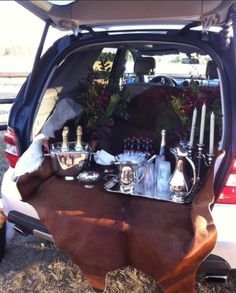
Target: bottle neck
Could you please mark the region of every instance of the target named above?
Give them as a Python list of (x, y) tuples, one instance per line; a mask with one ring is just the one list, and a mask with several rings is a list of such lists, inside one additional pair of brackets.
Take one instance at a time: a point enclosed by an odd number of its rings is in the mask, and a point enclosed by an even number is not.
[(165, 155), (165, 147), (161, 147), (159, 153), (159, 155)]
[(165, 135), (165, 130), (162, 130), (161, 133), (161, 143), (160, 148), (159, 155), (165, 155), (166, 141), (165, 137), (166, 133)]

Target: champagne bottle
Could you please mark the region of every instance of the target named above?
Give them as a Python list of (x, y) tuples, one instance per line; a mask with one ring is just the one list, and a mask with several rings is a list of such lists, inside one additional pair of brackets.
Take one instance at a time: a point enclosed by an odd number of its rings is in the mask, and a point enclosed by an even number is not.
[(161, 142), (159, 154), (156, 158), (155, 163), (155, 185), (154, 192), (156, 197), (159, 198), (164, 199), (168, 199), (170, 198), (168, 182), (170, 177), (170, 162), (166, 161), (166, 131), (162, 129), (161, 134)]
[(76, 151), (79, 151), (83, 149), (82, 144), (82, 135), (83, 133), (82, 126), (78, 125), (77, 127), (76, 134), (77, 136), (75, 148)]
[(69, 127), (65, 126), (63, 129), (62, 134), (62, 143), (61, 150), (64, 151), (68, 151), (69, 147), (68, 146), (68, 141), (69, 131)]
[(167, 131), (163, 130), (161, 132), (161, 142), (160, 146), (159, 155), (156, 156), (155, 163), (155, 172), (157, 172), (159, 163), (160, 161), (164, 161), (165, 160), (166, 146), (166, 132)]
[(159, 156), (162, 156), (162, 159), (165, 160), (166, 150), (166, 130), (162, 130), (161, 133), (161, 143), (160, 147)]

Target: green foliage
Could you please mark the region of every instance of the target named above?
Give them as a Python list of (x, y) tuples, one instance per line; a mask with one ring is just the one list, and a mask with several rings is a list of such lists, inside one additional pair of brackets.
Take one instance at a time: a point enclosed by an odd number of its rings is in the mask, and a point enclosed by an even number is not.
[[(171, 105), (174, 112), (181, 122), (179, 129), (179, 133), (189, 132), (191, 128), (192, 118), (192, 114), (195, 107), (197, 109), (198, 117), (198, 121), (200, 122), (201, 110), (203, 104), (205, 103), (206, 107), (206, 118), (205, 131), (209, 133), (210, 123), (209, 124), (211, 112), (215, 113), (215, 128), (219, 136), (221, 131), (222, 117), (220, 95), (220, 87), (211, 88), (205, 87), (201, 87), (197, 84), (195, 82), (191, 82), (190, 87), (183, 90), (180, 95), (176, 96), (171, 96), (170, 99)], [(199, 134), (200, 123), (198, 123), (196, 125), (196, 134)]]
[(115, 58), (116, 54), (115, 53), (107, 52), (102, 52), (99, 57), (98, 61), (102, 62), (103, 63), (109, 62), (113, 62)]
[(131, 100), (131, 95), (125, 95), (120, 92), (116, 93), (111, 93), (107, 91), (107, 85), (104, 83), (95, 82), (94, 77), (94, 71), (92, 71), (88, 77), (86, 84), (79, 84), (79, 93), (77, 99), (84, 109), (84, 123), (87, 128), (96, 128), (100, 126), (104, 121), (113, 117), (118, 116), (123, 119), (128, 119), (127, 106)]
[(111, 117), (114, 113), (121, 99), (121, 97), (117, 94), (113, 94), (110, 98), (110, 100), (106, 109), (105, 117)]

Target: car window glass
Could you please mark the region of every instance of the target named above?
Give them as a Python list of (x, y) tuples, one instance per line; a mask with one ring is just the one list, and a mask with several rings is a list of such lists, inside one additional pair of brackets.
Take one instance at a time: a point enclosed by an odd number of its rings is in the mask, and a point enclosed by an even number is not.
[(131, 52), (129, 50), (127, 53), (127, 59), (125, 67), (125, 70), (123, 78), (123, 83), (133, 83), (135, 81), (134, 64), (134, 58)]
[[(121, 90), (127, 90), (133, 96), (145, 93), (148, 89), (154, 87), (153, 91), (159, 88), (167, 99), (171, 98), (173, 101), (172, 105), (174, 109), (172, 114), (183, 118), (183, 122), (187, 116), (190, 125), (192, 109), (196, 106), (200, 114), (202, 101), (206, 101), (208, 112), (212, 109), (217, 114), (220, 107), (220, 99), (219, 80), (217, 74), (216, 66), (209, 56), (201, 54), (194, 53), (190, 56), (184, 53), (174, 54), (170, 54), (167, 49), (161, 54), (152, 54), (158, 52), (155, 47), (153, 51), (149, 54), (142, 54), (147, 48), (152, 48), (150, 44), (136, 44), (132, 47), (133, 43), (128, 43), (127, 46), (116, 44), (116, 48), (109, 47), (109, 45), (103, 48), (99, 45), (75, 51), (66, 58), (64, 63), (61, 64), (53, 79), (55, 83), (51, 83), (44, 96), (35, 120), (33, 130), (33, 134), (37, 134), (49, 116), (58, 98), (66, 95), (73, 98), (85, 97), (89, 88), (93, 90), (96, 81), (100, 89), (104, 84), (107, 91), (112, 93)], [(166, 120), (167, 115), (163, 117), (163, 127), (170, 130)], [(114, 80), (119, 80), (122, 79), (123, 84), (120, 82), (118, 87), (114, 87)], [(206, 79), (206, 70), (209, 64), (209, 74)], [(220, 125), (221, 116), (219, 114), (216, 118)], [(139, 73), (140, 80), (136, 81)], [(145, 76), (141, 81), (142, 74)], [(92, 87), (87, 87), (92, 83)], [(69, 80), (66, 76), (70, 76)]]
[(158, 56), (155, 56), (156, 64), (156, 66), (155, 71), (156, 75), (167, 75), (184, 76), (187, 78), (205, 78), (206, 69), (207, 63), (210, 59), (211, 58), (207, 55), (199, 55), (194, 54), (190, 56), (186, 56), (186, 54), (184, 53), (181, 53), (177, 54), (170, 54)]
[(113, 64), (117, 50), (118, 49), (112, 48), (104, 48), (99, 56), (93, 66), (94, 76), (95, 74), (95, 80), (102, 83), (108, 83)]

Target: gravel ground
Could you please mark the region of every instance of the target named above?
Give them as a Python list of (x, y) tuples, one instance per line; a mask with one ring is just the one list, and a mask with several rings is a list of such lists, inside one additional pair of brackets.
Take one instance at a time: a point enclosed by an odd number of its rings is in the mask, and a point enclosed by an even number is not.
[[(45, 293), (65, 292), (68, 293), (72, 292), (83, 293), (93, 293), (93, 290), (86, 281), (78, 266), (72, 263), (66, 253), (58, 250), (49, 242), (41, 241), (32, 236), (24, 237), (20, 235), (16, 234), (10, 246), (6, 249), (5, 256), (0, 264), (0, 292), (11, 293)], [(153, 280), (144, 275), (132, 268), (127, 268), (107, 274), (107, 287), (104, 293), (158, 293), (163, 291), (155, 285)], [(236, 292), (236, 276), (231, 276), (226, 284), (218, 284), (214, 285), (205, 283), (202, 276), (199, 274), (196, 284), (196, 293), (225, 293)]]

